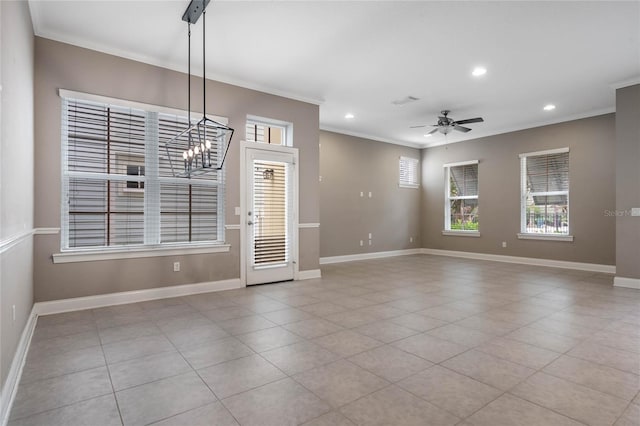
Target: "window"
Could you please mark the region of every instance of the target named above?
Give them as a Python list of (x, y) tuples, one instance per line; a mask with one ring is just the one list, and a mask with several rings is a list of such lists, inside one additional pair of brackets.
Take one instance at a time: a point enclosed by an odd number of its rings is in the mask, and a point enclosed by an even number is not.
[(464, 232), (470, 232), (477, 233), (479, 229), (478, 192), (478, 161), (470, 161), (458, 163), (445, 164), (445, 231)]
[(287, 125), (283, 124), (276, 124), (267, 120), (263, 121), (256, 119), (248, 119), (246, 125), (246, 141), (255, 142), (277, 145), (288, 145), (287, 140)]
[(522, 154), (520, 155), (521, 167), (521, 234), (531, 234), (565, 236), (569, 235), (569, 148)]
[[(186, 244), (207, 242), (220, 243), (224, 242), (223, 221), (223, 172), (219, 171), (187, 179), (174, 177), (163, 145), (186, 127), (189, 120), (184, 115), (150, 110), (104, 102), (63, 97), (62, 150), (63, 165), (62, 250), (75, 250), (114, 247), (155, 247), (172, 243)], [(210, 151), (216, 155), (225, 151), (219, 146)]]
[(407, 157), (399, 157), (399, 186), (405, 188), (419, 188), (418, 167), (418, 159)]

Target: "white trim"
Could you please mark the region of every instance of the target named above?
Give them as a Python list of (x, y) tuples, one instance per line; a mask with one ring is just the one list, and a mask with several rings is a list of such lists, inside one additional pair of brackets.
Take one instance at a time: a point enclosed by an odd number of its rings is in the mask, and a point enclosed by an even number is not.
[(22, 373), (35, 327), (37, 322), (37, 316), (35, 312), (35, 305), (28, 318), (22, 333), (12, 360), (8, 375), (0, 393), (0, 424), (4, 426), (8, 423), (10, 411), (15, 398)]
[(320, 122), (320, 130), (324, 131), (356, 137), (369, 140), (397, 145), (405, 146), (418, 149), (426, 147), (422, 144), (410, 142), (404, 141), (399, 141), (381, 137), (376, 136), (364, 133), (351, 131), (330, 126), (325, 125)]
[(320, 223), (299, 223), (297, 227), (302, 229), (305, 228), (318, 228), (320, 227)]
[(40, 228), (35, 228), (35, 230), (34, 234), (37, 235), (51, 235), (60, 233), (60, 227), (44, 227)]
[(510, 256), (470, 252), (444, 250), (423, 248), (421, 250), (422, 254), (445, 256), (481, 260), (493, 261), (529, 265), (567, 269), (614, 274), (616, 269), (615, 265), (607, 265), (555, 260), (536, 258), (531, 258), (515, 256)]
[(445, 236), (451, 236), (472, 237), (480, 237), (481, 235), (479, 231), (475, 231), (455, 230), (442, 230), (442, 235)]
[(621, 287), (635, 289), (639, 289), (640, 291), (640, 279), (636, 278), (632, 278), (620, 277), (616, 276), (615, 278), (614, 276), (614, 286), (617, 287)]
[(4, 253), (20, 243), (30, 237), (35, 233), (35, 229), (30, 229), (10, 236), (6, 239), (0, 240), (0, 254)]
[(374, 259), (408, 255), (421, 254), (421, 249), (405, 249), (401, 250), (398, 250), (357, 254), (327, 257), (320, 257), (320, 265), (354, 261)]
[(72, 251), (53, 254), (53, 263), (68, 263), (123, 259), (171, 256), (201, 254), (230, 252), (230, 244), (217, 244), (215, 245), (189, 245), (127, 248), (104, 248), (92, 250)]
[(421, 188), (419, 184), (411, 184), (399, 183), (398, 186), (400, 188), (417, 189)]
[(314, 279), (321, 278), (321, 270), (319, 269), (313, 269), (315, 270), (311, 270), (299, 271), (298, 273), (297, 280), (301, 280)]
[(239, 278), (225, 280), (188, 284), (131, 291), (113, 293), (82, 297), (34, 303), (34, 312), (38, 315), (46, 315), (81, 310), (98, 308), (108, 306), (126, 304), (173, 297), (178, 297), (210, 292), (242, 288)]
[[(186, 116), (189, 111), (157, 105), (144, 103), (125, 99), (114, 98), (101, 95), (78, 92), (60, 88), (58, 90), (60, 98), (68, 99), (72, 99), (109, 104), (113, 104), (118, 106), (143, 110), (149, 112), (155, 112), (175, 115)], [(209, 115), (210, 118), (222, 124), (228, 124), (228, 118), (215, 115)], [(203, 113), (193, 109), (191, 112), (197, 114), (201, 114)]]
[(226, 224), (225, 227), (226, 230), (239, 230), (240, 228), (240, 224)]
[(479, 164), (479, 160), (469, 160), (471, 161), (466, 161), (450, 163), (443, 164), (443, 167), (453, 167), (466, 165), (470, 165)]
[(521, 158), (533, 156), (549, 155), (562, 153), (566, 153), (570, 152), (569, 147), (563, 147), (565, 148), (552, 149), (534, 152), (523, 153), (519, 154), (520, 159)]
[(640, 84), (640, 76), (637, 76), (632, 78), (614, 83), (610, 85), (615, 90), (627, 87), (634, 85)]
[(527, 240), (542, 240), (553, 241), (570, 242), (574, 242), (574, 235), (559, 235), (547, 234), (525, 233), (518, 233), (517, 236), (518, 239)]

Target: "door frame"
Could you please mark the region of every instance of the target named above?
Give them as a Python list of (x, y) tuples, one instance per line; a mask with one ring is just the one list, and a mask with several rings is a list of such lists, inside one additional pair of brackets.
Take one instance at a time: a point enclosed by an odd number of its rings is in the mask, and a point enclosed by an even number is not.
[(293, 213), (292, 224), (291, 259), (294, 269), (294, 280), (299, 280), (299, 218), (299, 152), (297, 148), (253, 142), (241, 141), (240, 144), (240, 276), (241, 286), (247, 287), (247, 257), (248, 253), (247, 246), (247, 215), (248, 211), (247, 206), (248, 187), (247, 176), (247, 166), (248, 154), (255, 150), (261, 150), (266, 152), (292, 154), (294, 159), (293, 187), (292, 194)]

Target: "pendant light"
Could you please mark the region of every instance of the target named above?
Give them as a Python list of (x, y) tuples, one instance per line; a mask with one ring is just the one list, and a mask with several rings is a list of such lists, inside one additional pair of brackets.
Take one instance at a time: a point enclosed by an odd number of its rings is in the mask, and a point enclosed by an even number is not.
[[(206, 12), (206, 8), (210, 0), (191, 0), (181, 19), (186, 22), (188, 27), (188, 126), (165, 144), (166, 153), (170, 163), (172, 172), (175, 177), (187, 178), (208, 173), (216, 173), (222, 169), (231, 141), (234, 132), (233, 128), (207, 117), (206, 112)], [(203, 116), (197, 121), (192, 121), (191, 116), (191, 25), (196, 23), (202, 14), (203, 20), (202, 58), (203, 68)]]

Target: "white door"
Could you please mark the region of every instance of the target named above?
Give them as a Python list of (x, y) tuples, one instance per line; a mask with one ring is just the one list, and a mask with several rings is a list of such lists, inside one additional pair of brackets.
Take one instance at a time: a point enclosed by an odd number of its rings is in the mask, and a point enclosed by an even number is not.
[(296, 192), (295, 183), (295, 157), (293, 152), (279, 152), (271, 149), (247, 148), (245, 169), (246, 173), (247, 192), (245, 225), (246, 229), (246, 285), (258, 284), (290, 280), (294, 279), (295, 259), (294, 247), (298, 244), (295, 240), (297, 233), (294, 228), (295, 222), (295, 209), (294, 200)]

